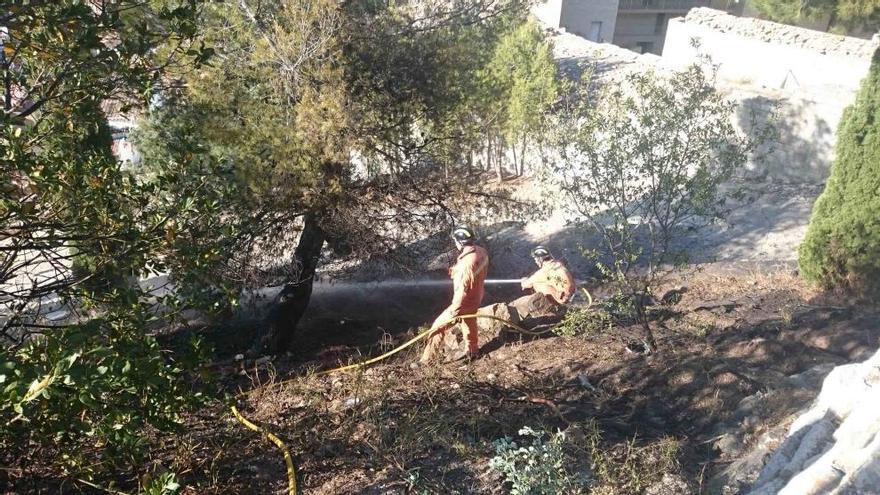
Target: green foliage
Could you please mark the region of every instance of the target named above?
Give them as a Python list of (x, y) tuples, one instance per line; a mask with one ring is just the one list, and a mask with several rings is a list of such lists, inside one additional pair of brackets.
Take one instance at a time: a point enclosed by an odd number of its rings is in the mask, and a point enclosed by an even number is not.
[[(518, 25), (501, 37), (486, 70), (489, 90), (495, 96), (486, 100), (490, 104), (494, 101), (493, 117), (506, 142), (524, 163), (530, 140), (541, 140), (548, 109), (556, 100), (558, 91), (556, 63), (553, 58), (551, 45), (544, 38), (538, 25), (530, 21)], [(524, 165), (516, 164), (522, 174)]]
[[(480, 206), (495, 212), (509, 207), (503, 190), (486, 194), (475, 184), (469, 162), (486, 102), (478, 97), (488, 94), (485, 68), (508, 25), (521, 25), (522, 5), (514, 0), (479, 6), (438, 2), (430, 22), (424, 21), (419, 9), (410, 4), (314, 2), (290, 0), (283, 2), (241, 2), (206, 9), (200, 41), (216, 53), (210, 66), (178, 74), (187, 83), (182, 90), (163, 94), (164, 103), (153, 111), (136, 137), (152, 177), (173, 177), (178, 182), (162, 195), (171, 203), (196, 203), (197, 217), (176, 219), (174, 252), (164, 257), (185, 291), (217, 294), (216, 287), (232, 299), (239, 288), (309, 279), (302, 267), (315, 265), (321, 249), (312, 249), (305, 259), (295, 259), (305, 217), (319, 225), (336, 255), (361, 257), (392, 253), (398, 262), (408, 263), (406, 245), (432, 235)], [(189, 275), (190, 267), (205, 260), (210, 266)]]
[[(200, 395), (187, 387), (181, 379), (182, 369), (168, 362), (154, 338), (143, 335), (142, 321), (131, 321), (131, 314), (125, 312), (123, 321), (120, 317), (95, 319), (81, 325), (57, 330), (31, 342), (14, 352), (3, 350), (0, 357), (4, 364), (0, 377), (3, 388), (0, 397), (0, 415), (4, 418), (0, 431), (6, 448), (12, 448), (31, 439), (66, 446), (59, 455), (65, 467), (75, 473), (88, 474), (105, 469), (125, 469), (141, 461), (148, 445), (143, 436), (143, 429), (147, 424), (166, 430), (179, 426), (179, 411), (200, 402)], [(85, 443), (106, 448), (100, 465), (82, 455), (78, 448)]]
[(175, 495), (179, 493), (181, 488), (174, 473), (169, 472), (159, 475), (158, 477), (144, 480), (145, 481), (143, 491), (144, 495)]
[[(150, 200), (154, 191), (123, 170), (110, 153), (111, 137), (103, 108), (126, 108), (143, 100), (155, 87), (165, 82), (162, 68), (184, 56), (197, 60), (204, 53), (191, 43), (199, 1), (173, 0), (94, 2), (59, 0), (51, 2), (16, 2), (4, 8), (2, 24), (9, 29), (0, 70), (4, 77), (0, 140), (0, 229), (4, 233), (0, 262), (0, 447), (3, 465), (55, 475), (68, 474), (84, 478), (103, 470), (122, 472), (136, 467), (149, 445), (144, 432), (151, 428), (176, 429), (182, 411), (200, 399), (185, 383), (180, 358), (162, 348), (148, 333), (157, 318), (151, 306), (155, 299), (128, 280), (134, 275), (149, 274), (165, 243), (165, 228), (175, 212), (154, 207)], [(51, 306), (59, 306), (68, 316), (47, 318)]]
[(519, 436), (524, 438), (523, 442), (518, 443), (508, 436), (494, 442), (496, 454), (490, 461), (490, 468), (504, 475), (506, 482), (510, 484), (510, 493), (514, 495), (546, 495), (582, 493), (588, 482), (587, 476), (572, 471), (570, 462), (567, 458), (565, 450), (567, 442), (565, 433), (560, 431), (546, 438), (547, 433), (526, 427), (519, 430)]
[(868, 32), (876, 31), (880, 25), (880, 0), (818, 0), (807, 2), (800, 0), (752, 0), (754, 7), (767, 19), (782, 23), (797, 24), (804, 22), (827, 22), (830, 30), (837, 31), (862, 30)]
[(569, 310), (561, 322), (553, 328), (553, 333), (559, 336), (573, 336), (598, 333), (611, 329), (613, 325), (613, 319), (609, 313), (604, 309), (600, 307), (594, 308), (578, 308), (574, 307)]
[(854, 104), (846, 110), (839, 127), (835, 161), (824, 191), (815, 204), (807, 233), (799, 251), (799, 266), (804, 276), (829, 288), (841, 286), (864, 290), (870, 293), (880, 293), (880, 209), (880, 109), (880, 50), (875, 55), (868, 75), (864, 80)]

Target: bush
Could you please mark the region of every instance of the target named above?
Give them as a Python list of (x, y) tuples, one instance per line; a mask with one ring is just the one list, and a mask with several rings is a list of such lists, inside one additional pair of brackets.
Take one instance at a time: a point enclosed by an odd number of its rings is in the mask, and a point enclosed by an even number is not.
[(497, 455), (490, 460), (490, 468), (503, 474), (506, 482), (511, 484), (510, 494), (521, 495), (582, 493), (588, 481), (587, 477), (570, 471), (564, 448), (566, 443), (565, 433), (560, 431), (545, 440), (546, 434), (525, 426), (518, 432), (521, 437), (532, 438), (529, 445), (519, 444), (508, 436), (494, 442)]
[(610, 330), (613, 325), (613, 319), (611, 315), (602, 308), (573, 308), (568, 311), (563, 319), (558, 325), (553, 328), (553, 333), (559, 336), (570, 337), (585, 334), (598, 333), (606, 330)]
[(13, 350), (0, 347), (0, 446), (4, 460), (33, 461), (34, 452), (56, 452), (55, 464), (76, 476), (89, 477), (103, 468), (117, 471), (138, 466), (145, 460), (150, 443), (144, 432), (148, 427), (171, 431), (180, 426), (182, 412), (203, 403), (203, 395), (188, 386), (183, 379), (185, 363), (178, 359), (169, 359), (154, 338), (143, 334), (143, 320), (130, 322), (131, 312), (121, 317), (110, 315), (56, 330)]
[(875, 295), (880, 293), (880, 195), (877, 190), (880, 179), (880, 49), (875, 54), (871, 68), (854, 103), (845, 113), (839, 128), (835, 161), (825, 190), (816, 203), (805, 239), (799, 250), (799, 263), (801, 271), (807, 279), (821, 283), (825, 288), (840, 287), (858, 289)]

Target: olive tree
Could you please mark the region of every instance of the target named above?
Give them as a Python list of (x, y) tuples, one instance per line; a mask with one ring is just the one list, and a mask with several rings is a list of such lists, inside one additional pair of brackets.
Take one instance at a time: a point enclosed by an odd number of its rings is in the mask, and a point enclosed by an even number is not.
[(755, 129), (747, 135), (734, 126), (736, 107), (713, 88), (714, 69), (695, 65), (666, 76), (650, 72), (630, 73), (621, 81), (598, 88), (583, 80), (576, 84), (559, 109), (554, 140), (557, 156), (549, 161), (543, 177), (579, 227), (589, 234), (595, 243), (583, 251), (595, 264), (603, 279), (614, 284), (621, 295), (631, 302), (644, 329), (646, 348), (651, 349), (655, 344), (646, 311), (646, 301), (659, 277), (689, 259), (684, 236), (723, 217), (727, 211), (726, 202), (735, 191), (725, 184), (745, 166), (770, 127)]

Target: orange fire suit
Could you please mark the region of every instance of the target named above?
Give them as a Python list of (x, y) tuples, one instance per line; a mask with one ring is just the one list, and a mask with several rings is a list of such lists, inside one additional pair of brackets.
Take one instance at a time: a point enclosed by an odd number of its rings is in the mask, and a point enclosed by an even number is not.
[(562, 261), (554, 260), (548, 260), (543, 262), (538, 271), (522, 282), (522, 289), (532, 289), (537, 293), (542, 294), (550, 298), (560, 305), (564, 305), (570, 301), (575, 291), (576, 285), (575, 281), (571, 273)]
[[(434, 331), (431, 335), (422, 356), (422, 362), (430, 360), (442, 344), (444, 333), (456, 324), (452, 320), (457, 316), (477, 313), (484, 295), (484, 283), (488, 269), (489, 258), (485, 249), (479, 246), (470, 245), (463, 248), (454, 264), (449, 271), (453, 282), (454, 292), (451, 304), (436, 319), (431, 327)], [(463, 321), (465, 325), (465, 337), (468, 342), (468, 349), (470, 354), (475, 354), (478, 350), (478, 326), (476, 320), (472, 318)]]

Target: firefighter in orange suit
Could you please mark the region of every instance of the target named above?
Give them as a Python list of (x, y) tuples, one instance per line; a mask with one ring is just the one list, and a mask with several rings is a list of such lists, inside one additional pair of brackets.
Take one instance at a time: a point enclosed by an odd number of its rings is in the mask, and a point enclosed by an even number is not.
[(565, 305), (571, 300), (576, 289), (576, 283), (571, 273), (563, 262), (555, 259), (547, 248), (538, 245), (532, 252), (532, 256), (539, 268), (533, 275), (522, 280), (521, 285), (523, 290), (534, 290), (535, 294), (529, 299), (529, 311), (537, 313), (556, 310)]
[[(432, 325), (433, 332), (430, 336), (421, 358), (421, 362), (428, 362), (433, 358), (442, 344), (445, 332), (457, 324), (456, 317), (476, 313), (480, 306), (484, 295), (484, 283), (488, 268), (489, 258), (485, 249), (475, 244), (475, 236), (471, 230), (465, 227), (457, 227), (452, 236), (459, 254), (455, 263), (448, 271), (453, 281), (454, 293), (451, 304), (438, 316)], [(464, 319), (465, 329), (465, 338), (468, 344), (468, 357), (475, 357), (478, 352), (478, 326), (475, 318)]]

